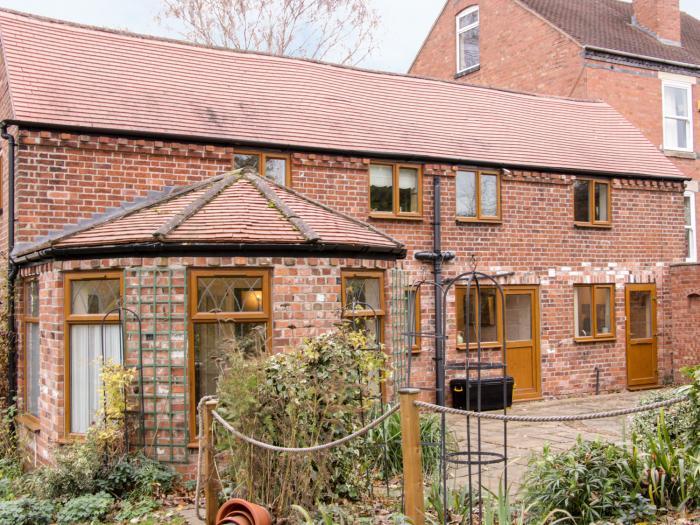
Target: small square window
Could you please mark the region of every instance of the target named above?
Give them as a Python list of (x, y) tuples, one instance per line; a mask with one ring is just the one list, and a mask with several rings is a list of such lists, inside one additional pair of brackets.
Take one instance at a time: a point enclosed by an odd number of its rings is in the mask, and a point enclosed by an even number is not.
[(614, 285), (605, 284), (603, 285), (577, 285), (574, 289), (575, 312), (574, 310), (575, 336), (577, 340), (614, 339), (614, 324), (615, 320), (614, 309)]
[(611, 223), (611, 194), (610, 183), (606, 181), (592, 180), (583, 179), (574, 181), (574, 223), (580, 226), (609, 226)]
[(420, 167), (411, 165), (375, 163), (370, 165), (369, 187), (369, 195), (371, 215), (375, 217), (385, 217), (410, 218), (420, 217), (422, 212), (422, 175)]
[(475, 171), (459, 170), (456, 176), (456, 215), (459, 220), (477, 222), (499, 222), (501, 218), (501, 196), (500, 175), (496, 172), (473, 170)]
[(285, 155), (272, 153), (260, 152), (236, 152), (234, 155), (234, 169), (239, 169), (248, 168), (281, 186), (291, 186), (291, 179), (289, 157)]

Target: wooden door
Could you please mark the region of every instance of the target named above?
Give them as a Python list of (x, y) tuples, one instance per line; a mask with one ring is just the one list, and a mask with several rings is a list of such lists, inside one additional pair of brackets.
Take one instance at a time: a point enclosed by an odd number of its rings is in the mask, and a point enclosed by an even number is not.
[(626, 354), (628, 387), (637, 388), (658, 385), (657, 356), (656, 298), (656, 288), (654, 284), (629, 284), (626, 288)]
[(539, 335), (539, 296), (537, 287), (508, 287), (504, 290), (506, 303), (505, 312), (506, 334), (506, 356), (507, 374), (514, 377), (514, 399), (520, 400), (541, 398), (541, 381)]

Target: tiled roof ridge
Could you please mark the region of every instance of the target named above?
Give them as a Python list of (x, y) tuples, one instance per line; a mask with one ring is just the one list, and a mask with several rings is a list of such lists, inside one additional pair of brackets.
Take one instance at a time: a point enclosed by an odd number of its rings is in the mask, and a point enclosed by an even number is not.
[(185, 40), (146, 34), (53, 18), (1, 7), (0, 13), (5, 13), (21, 18), (26, 18), (47, 24), (55, 24), (89, 31), (106, 33), (125, 37), (181, 46), (197, 48), (204, 50), (263, 57), (288, 61), (296, 61), (369, 74), (398, 77), (416, 81), (447, 84), (456, 86), (488, 91), (496, 91), (519, 96), (557, 100), (575, 103), (604, 104), (602, 100), (569, 97), (515, 90), (507, 88), (479, 85), (453, 80), (440, 79), (398, 72), (386, 71), (334, 63), (311, 58), (280, 55), (262, 51), (238, 49), (209, 45)]
[[(153, 233), (153, 237), (159, 240), (163, 240), (179, 226), (202, 209), (206, 205), (232, 184), (239, 180), (240, 171), (235, 171), (222, 175), (219, 180), (214, 182), (208, 190), (175, 215)], [(171, 199), (166, 199), (158, 204), (162, 204)]]
[[(308, 242), (315, 243), (321, 240), (321, 236), (310, 226), (303, 221), (275, 192), (270, 186), (268, 182), (253, 172), (252, 171), (244, 170), (243, 176), (259, 191), (264, 198), (280, 212), (284, 219), (297, 229)], [(277, 188), (283, 188), (281, 185)]]

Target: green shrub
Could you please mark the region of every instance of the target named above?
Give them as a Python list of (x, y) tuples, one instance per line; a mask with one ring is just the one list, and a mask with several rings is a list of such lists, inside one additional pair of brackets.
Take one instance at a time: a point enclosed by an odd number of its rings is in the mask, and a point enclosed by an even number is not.
[(682, 510), (695, 508), (700, 502), (700, 455), (684, 444), (679, 444), (672, 439), (665, 422), (665, 415), (663, 409), (658, 416), (657, 429), (656, 435), (645, 435), (641, 441), (635, 436), (635, 442), (639, 447), (644, 468), (643, 482), (648, 499), (658, 507)]
[[(384, 352), (368, 349), (367, 337), (344, 326), (334, 332), (306, 341), (294, 351), (261, 358), (247, 358), (244, 343), (233, 341), (225, 351), (227, 358), (226, 366), (218, 382), (219, 412), (240, 431), (265, 442), (288, 447), (303, 447), (328, 442), (347, 435), (360, 427), (363, 411), (368, 421), (378, 404), (377, 397), (386, 357)], [(362, 439), (354, 440), (342, 446), (312, 454), (280, 454), (254, 449), (222, 431), (217, 442), (231, 460), (224, 476), (232, 488), (232, 494), (267, 505), (278, 518), (289, 514), (292, 502), (310, 508), (339, 497), (354, 499), (361, 497), (366, 487), (366, 475), (371, 459), (364, 448)]]
[(129, 521), (135, 518), (139, 518), (159, 508), (160, 505), (154, 500), (149, 498), (146, 498), (133, 501), (131, 500), (121, 501), (119, 511), (115, 514), (114, 519), (118, 522)]
[(108, 494), (102, 492), (97, 494), (80, 496), (67, 501), (57, 514), (57, 521), (58, 525), (71, 525), (83, 523), (89, 523), (100, 520), (108, 514), (115, 500)]
[[(368, 439), (370, 446), (370, 452), (374, 457), (373, 461), (378, 471), (382, 473), (385, 466), (388, 477), (400, 476), (403, 471), (403, 460), (401, 442), (401, 421), (399, 412), (393, 414), (379, 426), (372, 429), (368, 435)], [(437, 414), (430, 413), (428, 414), (421, 414), (420, 421), (421, 456), (424, 475), (429, 479), (439, 472), (440, 461), (441, 417)], [(446, 441), (448, 452), (456, 450), (456, 439), (453, 433), (448, 431), (446, 435)]]
[(128, 497), (132, 495), (136, 497), (161, 495), (172, 490), (178, 478), (176, 473), (167, 467), (140, 454), (119, 454), (111, 456), (88, 441), (71, 444), (56, 451), (54, 465), (42, 467), (30, 475), (29, 485), (32, 493), (39, 497), (45, 497), (55, 499), (65, 499), (90, 494), (105, 492), (119, 498)]
[(535, 455), (530, 461), (523, 483), (523, 502), (534, 520), (542, 520), (553, 511), (558, 510), (570, 514), (577, 523), (588, 523), (606, 520), (615, 520), (634, 513), (638, 522), (654, 514), (655, 509), (647, 500), (639, 498), (643, 493), (643, 481), (642, 462), (635, 451), (631, 452), (616, 445), (594, 441), (584, 441), (579, 438), (573, 448), (560, 453), (553, 453), (547, 446), (541, 455)]
[(0, 525), (48, 525), (52, 522), (53, 506), (51, 502), (28, 497), (23, 498), (11, 501), (0, 502)]
[[(698, 408), (690, 399), (665, 408), (665, 422), (669, 436), (674, 443), (685, 445), (692, 431)], [(641, 438), (651, 437), (655, 438), (657, 434), (658, 411), (653, 410), (638, 413), (631, 417), (631, 432)], [(649, 393), (641, 398), (640, 404), (650, 404), (675, 398), (680, 395), (677, 389), (667, 389)]]

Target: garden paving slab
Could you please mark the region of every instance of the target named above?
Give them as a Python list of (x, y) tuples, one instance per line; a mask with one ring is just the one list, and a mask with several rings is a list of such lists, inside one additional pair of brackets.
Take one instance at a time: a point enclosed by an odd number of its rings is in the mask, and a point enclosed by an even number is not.
[[(546, 444), (554, 451), (566, 450), (573, 445), (578, 437), (589, 440), (598, 439), (622, 444), (628, 429), (627, 416), (611, 418), (569, 422), (535, 423), (512, 422), (508, 424), (508, 483), (513, 491), (518, 490), (529, 458), (533, 453), (540, 452)], [(575, 415), (587, 413), (603, 412), (637, 405), (647, 391), (632, 391), (577, 398), (524, 402), (514, 404), (508, 413), (515, 415), (549, 416), (560, 415)], [(491, 420), (482, 420), (482, 450), (497, 452), (502, 450), (503, 422)], [(448, 425), (456, 436), (459, 449), (465, 451), (467, 440), (465, 420), (462, 416), (448, 415)], [(497, 490), (503, 471), (502, 465), (484, 467), (482, 478), (486, 487), (490, 490)], [(458, 486), (468, 484), (468, 471), (466, 466), (461, 465), (451, 469), (452, 484)], [(471, 427), (472, 446), (475, 447), (476, 431), (474, 421)], [(476, 479), (476, 468), (473, 466), (474, 480)]]

